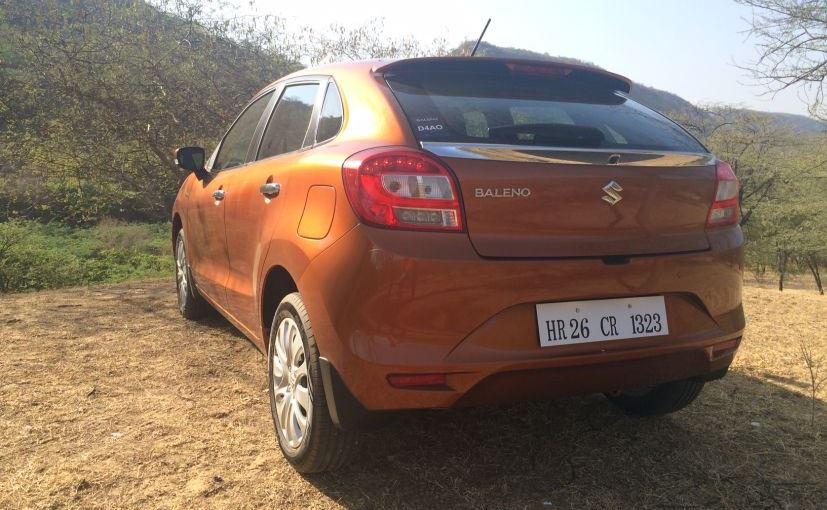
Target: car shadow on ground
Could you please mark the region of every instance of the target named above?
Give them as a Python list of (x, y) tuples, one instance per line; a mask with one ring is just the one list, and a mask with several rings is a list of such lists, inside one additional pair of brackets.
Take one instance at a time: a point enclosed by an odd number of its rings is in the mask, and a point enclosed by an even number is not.
[[(620, 413), (599, 395), (497, 407), (401, 413), (363, 435), (359, 456), (353, 463), (335, 472), (304, 477), (308, 482), (333, 501), (349, 509), (396, 508), (704, 508), (822, 508), (827, 494), (827, 407), (821, 400), (817, 402), (815, 426), (810, 425), (810, 400), (806, 397), (807, 383), (770, 374), (757, 378), (737, 369), (722, 380), (708, 384), (698, 401), (683, 411), (667, 417), (647, 419), (631, 418)], [(112, 310), (103, 306), (87, 308), (86, 299), (115, 303), (140, 312), (136, 317), (154, 316), (159, 325), (181, 320), (167, 286), (128, 285), (88, 291), (91, 296), (79, 296), (77, 301), (40, 308), (37, 313), (62, 323), (75, 323), (72, 335), (91, 335), (112, 326)], [(184, 335), (214, 346), (229, 340), (256, 349), (234, 326), (217, 314), (198, 321), (184, 323)], [(194, 378), (203, 373), (218, 378), (210, 366), (190, 373)], [(235, 377), (241, 377), (250, 367), (238, 367)], [(251, 377), (262, 382), (264, 371)], [(142, 327), (134, 317), (129, 327)], [(84, 321), (73, 321), (82, 313)]]
[[(16, 474), (1, 480), (0, 500), (7, 507), (218, 507), (324, 508), (341, 506), (350, 509), (405, 508), (824, 508), (827, 492), (827, 405), (817, 401), (815, 425), (811, 427), (807, 380), (790, 366), (801, 362), (796, 352), (773, 347), (739, 358), (732, 374), (709, 385), (695, 404), (674, 415), (656, 419), (634, 419), (618, 413), (601, 395), (498, 407), (405, 413), (364, 434), (359, 458), (339, 471), (301, 478), (280, 457), (270, 419), (264, 358), (236, 329), (217, 315), (201, 321), (182, 321), (175, 305), (174, 283), (168, 280), (16, 295), (3, 298), (0, 320), (4, 325), (3, 391), (4, 446), (12, 453), (0, 460), (0, 467)], [(754, 308), (774, 306), (775, 294), (752, 298)], [(774, 371), (760, 358), (779, 357)], [(753, 325), (756, 346), (766, 332)], [(814, 323), (822, 308), (813, 308), (809, 316)]]
[(656, 418), (632, 418), (619, 413), (602, 395), (499, 407), (404, 413), (382, 427), (364, 434), (361, 457), (351, 466), (334, 473), (306, 477), (332, 499), (349, 508), (430, 508), (693, 507), (817, 507), (827, 499), (827, 472), (824, 463), (827, 453), (827, 409), (822, 401), (817, 404), (815, 429), (809, 424), (810, 401), (804, 396), (757, 379), (732, 372), (725, 380), (709, 384), (696, 404), (671, 416)]

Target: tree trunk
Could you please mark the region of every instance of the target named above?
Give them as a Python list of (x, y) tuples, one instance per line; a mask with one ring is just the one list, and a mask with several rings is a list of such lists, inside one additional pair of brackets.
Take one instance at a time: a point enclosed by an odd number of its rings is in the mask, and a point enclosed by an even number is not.
[(821, 295), (824, 295), (824, 291), (819, 268), (819, 262), (818, 258), (814, 255), (809, 255), (806, 259), (809, 268), (813, 276), (818, 290)]
[(757, 279), (759, 283), (763, 283), (764, 279), (766, 275), (766, 271), (767, 269), (766, 264), (760, 262), (756, 264), (756, 279)]
[(788, 252), (784, 251), (779, 251), (778, 256), (778, 263), (779, 283), (778, 287), (779, 291), (784, 291), (784, 279), (786, 271), (787, 265), (788, 256)]

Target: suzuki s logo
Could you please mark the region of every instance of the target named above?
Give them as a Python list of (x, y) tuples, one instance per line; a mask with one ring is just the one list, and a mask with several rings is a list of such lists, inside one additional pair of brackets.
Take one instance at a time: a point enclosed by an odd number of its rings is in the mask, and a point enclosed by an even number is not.
[(624, 189), (616, 182), (612, 180), (606, 185), (601, 189), (607, 194), (601, 197), (601, 198), (612, 206), (621, 201), (623, 197), (618, 193)]

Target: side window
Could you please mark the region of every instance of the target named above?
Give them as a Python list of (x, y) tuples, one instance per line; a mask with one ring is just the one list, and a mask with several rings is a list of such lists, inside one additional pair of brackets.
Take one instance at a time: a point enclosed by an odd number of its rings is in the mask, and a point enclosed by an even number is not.
[(317, 143), (333, 138), (338, 133), (341, 128), (343, 120), (343, 111), (340, 94), (335, 84), (332, 81), (328, 86), (319, 117), (316, 138)]
[(475, 110), (463, 112), (466, 132), (468, 136), (478, 138), (486, 138), (488, 131), (488, 124), (485, 116), (481, 111)]
[(572, 119), (563, 109), (552, 106), (547, 107), (541, 106), (533, 106), (531, 107), (511, 107), (510, 111), (515, 125), (534, 124), (567, 124), (571, 125), (575, 123)]
[(248, 106), (226, 134), (211, 169), (216, 172), (245, 164), (248, 150), (258, 123), (273, 93), (269, 92)]
[(270, 119), (263, 136), (257, 159), (262, 159), (297, 150), (301, 148), (307, 134), (319, 84), (300, 84), (286, 87)]

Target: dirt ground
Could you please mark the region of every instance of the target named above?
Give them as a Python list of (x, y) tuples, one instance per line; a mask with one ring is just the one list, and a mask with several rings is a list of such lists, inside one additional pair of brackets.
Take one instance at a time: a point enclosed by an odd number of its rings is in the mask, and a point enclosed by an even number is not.
[(331, 474), (301, 477), (279, 455), (269, 414), (264, 356), (219, 317), (200, 323), (186, 322), (177, 315), (172, 281), (164, 280), (0, 297), (0, 508), (585, 508), (826, 508), (827, 500), (827, 382), (816, 404), (815, 426), (810, 426), (809, 382), (797, 341), (804, 337), (825, 361), (823, 371), (827, 376), (827, 298), (811, 290), (778, 291), (751, 286), (745, 290), (749, 329), (733, 370), (725, 380), (709, 384), (696, 404), (667, 418), (634, 420), (618, 413), (600, 396), (472, 410), (407, 413), (363, 437), (362, 454), (351, 468)]

